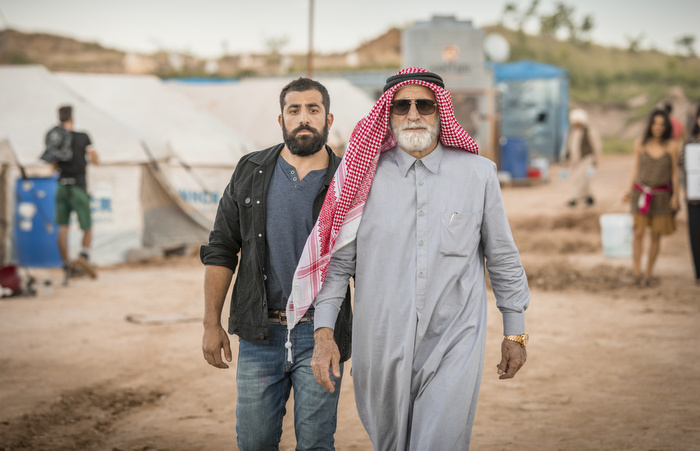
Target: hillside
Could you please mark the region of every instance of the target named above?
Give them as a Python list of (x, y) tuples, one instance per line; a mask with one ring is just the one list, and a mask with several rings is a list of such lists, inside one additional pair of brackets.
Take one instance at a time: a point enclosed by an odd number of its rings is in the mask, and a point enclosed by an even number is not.
[[(672, 55), (650, 50), (630, 51), (626, 49), (602, 46), (590, 43), (574, 43), (536, 35), (529, 35), (499, 26), (489, 26), (484, 29), (485, 34), (499, 33), (507, 39), (511, 48), (510, 61), (529, 59), (553, 64), (567, 70), (570, 78), (570, 96), (572, 106), (582, 106), (589, 112), (593, 122), (605, 137), (606, 152), (617, 153), (630, 151), (632, 139), (640, 135), (647, 113), (661, 101), (671, 102), (675, 115), (685, 122), (700, 96), (700, 58)], [(215, 61), (206, 61), (191, 55), (175, 55), (162, 52), (150, 55), (132, 54), (60, 36), (5, 30), (0, 32), (0, 64), (41, 64), (54, 71), (130, 73), (149, 73), (164, 77), (192, 76), (236, 77), (304, 73), (306, 66), (306, 55), (259, 54), (227, 55)], [(376, 38), (363, 43), (351, 52), (314, 55), (315, 74), (395, 69), (399, 69), (401, 58), (401, 29), (392, 28)]]
[(673, 114), (686, 124), (694, 112), (694, 107), (700, 99), (700, 58), (671, 55), (651, 50), (630, 51), (626, 49), (603, 46), (591, 43), (574, 43), (541, 36), (524, 34), (501, 26), (485, 27), (485, 33), (498, 33), (505, 37), (511, 48), (510, 61), (526, 59), (549, 63), (566, 69), (569, 75), (571, 105), (583, 107), (589, 114), (592, 123), (603, 135), (605, 153), (631, 153), (633, 139), (642, 135), (648, 113), (661, 102), (669, 102), (673, 107)]
[(671, 86), (680, 86), (687, 96), (694, 99), (700, 98), (700, 58), (671, 55), (652, 50), (631, 51), (627, 49), (602, 46), (590, 43), (575, 43), (553, 39), (548, 37), (523, 34), (504, 27), (493, 26), (484, 28), (487, 33), (496, 32), (504, 36), (509, 42), (511, 49), (511, 60), (531, 59), (556, 65), (565, 69), (569, 72), (572, 99), (583, 102), (600, 102), (624, 105), (630, 100), (641, 95), (649, 96), (651, 102), (658, 101), (667, 95), (666, 89)]
[(353, 53), (357, 54), (361, 66), (374, 69), (379, 68), (400, 68), (401, 62), (401, 30), (397, 28), (393, 28), (376, 38), (361, 44)]
[[(43, 33), (26, 33), (9, 29), (0, 31), (0, 64), (41, 64), (53, 71), (62, 71), (104, 73), (149, 73), (164, 77), (195, 76), (235, 77), (305, 72), (307, 54), (284, 55), (274, 52), (266, 54), (225, 55), (214, 62), (213, 69), (211, 63), (195, 56), (162, 52), (151, 54), (134, 54), (103, 47), (98, 44), (82, 42), (71, 38)], [(401, 57), (401, 29), (391, 28), (381, 35), (362, 44), (355, 50), (343, 53), (316, 54), (314, 60), (315, 71), (363, 70), (399, 68)]]
[(41, 64), (53, 71), (120, 73), (124, 72), (124, 52), (106, 48), (94, 43), (88, 43), (65, 37), (41, 33), (24, 33), (10, 29), (0, 31), (0, 64)]
[[(630, 51), (626, 49), (602, 46), (590, 43), (574, 43), (536, 35), (530, 35), (500, 26), (484, 27), (485, 34), (496, 32), (507, 38), (511, 48), (510, 60), (532, 59), (564, 67), (569, 73), (571, 85), (571, 98), (578, 102), (607, 104), (623, 106), (640, 96), (648, 96), (648, 103), (652, 104), (667, 96), (667, 87), (678, 85), (690, 99), (700, 99), (700, 58), (671, 55), (651, 50)], [(0, 64), (41, 64), (52, 70), (123, 73), (128, 72), (146, 72), (161, 75), (184, 71), (189, 75), (206, 75), (205, 62), (191, 55), (179, 55), (189, 61), (182, 67), (168, 67), (168, 55), (128, 55), (124, 52), (60, 36), (38, 33), (23, 33), (12, 29), (0, 31)], [(345, 53), (316, 55), (315, 66), (318, 70), (367, 70), (399, 67), (401, 56), (401, 29), (393, 28), (376, 38), (361, 44), (355, 50)], [(306, 55), (286, 55), (286, 66), (281, 55), (228, 55), (220, 59), (218, 71), (210, 71), (209, 75), (227, 76), (277, 74), (304, 70)], [(142, 64), (133, 65), (134, 58), (139, 59)], [(233, 60), (237, 64), (225, 64)]]

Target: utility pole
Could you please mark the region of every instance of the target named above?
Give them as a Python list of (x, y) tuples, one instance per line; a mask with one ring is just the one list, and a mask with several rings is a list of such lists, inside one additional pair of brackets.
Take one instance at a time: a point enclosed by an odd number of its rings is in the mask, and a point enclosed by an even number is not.
[(313, 78), (313, 18), (314, 4), (314, 0), (309, 0), (309, 30), (307, 62), (307, 78)]

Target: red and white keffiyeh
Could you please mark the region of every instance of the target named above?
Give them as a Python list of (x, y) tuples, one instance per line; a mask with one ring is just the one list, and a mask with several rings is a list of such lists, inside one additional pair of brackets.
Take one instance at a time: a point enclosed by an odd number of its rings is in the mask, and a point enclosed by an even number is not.
[[(397, 144), (390, 131), (390, 105), (396, 91), (408, 84), (418, 84), (433, 89), (439, 108), (441, 130), (439, 138), (443, 146), (460, 148), (478, 155), (478, 147), (471, 137), (459, 124), (455, 118), (450, 93), (439, 85), (423, 81), (409, 79), (389, 88), (380, 98), (366, 117), (359, 121), (352, 133), (347, 149), (330, 185), (319, 217), (306, 243), (296, 270), (287, 308), (288, 329), (292, 329), (307, 311), (321, 288), (327, 272), (332, 252), (343, 247), (355, 238), (366, 200), (370, 190), (381, 152), (393, 147)], [(424, 68), (413, 67), (402, 70), (396, 74), (428, 73)]]

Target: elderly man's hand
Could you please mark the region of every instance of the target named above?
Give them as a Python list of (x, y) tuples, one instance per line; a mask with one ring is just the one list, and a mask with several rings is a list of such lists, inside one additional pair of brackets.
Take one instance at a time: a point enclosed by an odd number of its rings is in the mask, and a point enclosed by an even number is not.
[(509, 379), (514, 377), (517, 372), (524, 364), (527, 358), (526, 348), (514, 341), (504, 339), (501, 346), (502, 359), (497, 368), (500, 375), (499, 379)]
[(338, 347), (333, 336), (333, 330), (329, 328), (319, 328), (314, 333), (314, 338), (315, 342), (313, 354), (311, 361), (311, 366), (316, 381), (332, 394), (335, 390), (335, 383), (330, 377), (329, 368), (331, 368), (335, 378), (340, 378), (340, 355)]

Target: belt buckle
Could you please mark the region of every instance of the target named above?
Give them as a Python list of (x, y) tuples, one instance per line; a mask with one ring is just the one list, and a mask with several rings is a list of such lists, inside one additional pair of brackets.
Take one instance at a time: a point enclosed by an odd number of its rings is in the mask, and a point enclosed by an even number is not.
[(285, 326), (287, 326), (287, 318), (286, 311), (280, 311), (278, 315), (279, 317), (279, 319), (280, 325)]
[[(279, 324), (283, 326), (287, 326), (288, 324), (286, 310), (282, 310), (277, 312), (277, 318), (274, 318), (278, 321), (272, 321), (275, 322), (279, 321)], [(314, 319), (313, 315), (309, 315), (308, 313), (301, 318), (300, 318), (299, 322), (312, 321)]]

